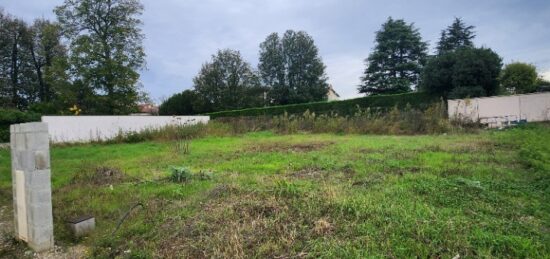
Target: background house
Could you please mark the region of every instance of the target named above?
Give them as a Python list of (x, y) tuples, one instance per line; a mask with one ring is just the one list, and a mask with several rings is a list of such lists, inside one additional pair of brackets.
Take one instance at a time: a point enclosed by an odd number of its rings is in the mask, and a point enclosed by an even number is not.
[(329, 84), (329, 86), (327, 94), (327, 99), (328, 101), (332, 101), (339, 100), (340, 98), (339, 94), (335, 92), (335, 91), (332, 86), (332, 85)]
[(139, 113), (146, 114), (154, 115), (158, 115), (159, 113), (159, 107), (151, 103), (146, 103), (142, 104), (139, 104), (138, 107)]

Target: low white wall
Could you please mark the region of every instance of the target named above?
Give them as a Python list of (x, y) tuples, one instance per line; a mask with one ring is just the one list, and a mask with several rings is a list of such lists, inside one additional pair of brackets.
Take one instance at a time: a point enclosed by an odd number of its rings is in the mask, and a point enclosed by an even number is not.
[(525, 121), (529, 122), (540, 121), (550, 121), (550, 93), (535, 93), (533, 94), (515, 95), (509, 96), (491, 97), (464, 99), (448, 100), (448, 112), (449, 118), (458, 119), (467, 119), (487, 124), (491, 127), (500, 127), (513, 122)]
[(71, 142), (88, 142), (94, 140), (107, 140), (113, 138), (122, 132), (138, 132), (147, 129), (152, 129), (159, 128), (170, 125), (191, 125), (199, 123), (208, 123), (210, 116), (42, 116), (42, 122), (48, 123), (49, 135), (51, 141), (56, 143)]

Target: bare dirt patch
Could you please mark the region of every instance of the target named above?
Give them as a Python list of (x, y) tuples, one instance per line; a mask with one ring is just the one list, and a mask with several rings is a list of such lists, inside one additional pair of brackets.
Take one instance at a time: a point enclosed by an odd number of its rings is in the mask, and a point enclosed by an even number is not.
[(330, 145), (334, 144), (334, 142), (328, 141), (322, 142), (315, 142), (293, 143), (261, 143), (248, 146), (243, 151), (247, 153), (256, 152), (278, 152), (297, 153), (301, 153), (314, 151), (322, 149)]
[(86, 168), (75, 174), (71, 181), (72, 184), (96, 185), (98, 186), (115, 184), (129, 181), (132, 179), (125, 174), (119, 169), (113, 167), (101, 166)]

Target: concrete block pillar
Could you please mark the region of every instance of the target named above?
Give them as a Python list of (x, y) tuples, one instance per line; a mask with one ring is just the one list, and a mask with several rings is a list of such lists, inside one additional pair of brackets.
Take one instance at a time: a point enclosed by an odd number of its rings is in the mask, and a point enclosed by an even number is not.
[(51, 194), (51, 179), (48, 128), (47, 123), (34, 122), (32, 123), (17, 124), (10, 126), (10, 141), (11, 149), (13, 198), (15, 222), (15, 234), (17, 238), (26, 242), (34, 250), (39, 252), (54, 248), (52, 207)]

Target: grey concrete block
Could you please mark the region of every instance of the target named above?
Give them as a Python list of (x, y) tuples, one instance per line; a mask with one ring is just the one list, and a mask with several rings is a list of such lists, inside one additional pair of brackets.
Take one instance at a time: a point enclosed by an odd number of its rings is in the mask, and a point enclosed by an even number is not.
[(48, 130), (47, 123), (37, 122), (32, 122), (28, 123), (16, 124), (16, 132), (26, 133), (31, 132), (47, 132)]
[(26, 140), (25, 134), (20, 133), (16, 133), (14, 137), (15, 141), (13, 141), (15, 142), (10, 144), (11, 148), (17, 151), (25, 150), (27, 149)]
[(81, 217), (69, 220), (67, 223), (72, 232), (75, 237), (78, 237), (85, 236), (92, 232), (95, 228), (95, 218), (89, 215), (86, 215)]
[(48, 169), (44, 170), (34, 170), (24, 174), (27, 180), (27, 185), (33, 189), (31, 190), (43, 189), (41, 188), (47, 189), (51, 189), (51, 171)]
[(38, 170), (43, 170), (50, 169), (50, 156), (48, 151), (46, 150), (37, 150), (39, 151), (34, 151), (35, 169)]
[(18, 170), (22, 170), (27, 172), (36, 170), (35, 169), (35, 164), (34, 151), (28, 150), (20, 150), (19, 152), (18, 150), (16, 154), (17, 158), (17, 165), (16, 169)]
[(30, 193), (29, 201), (31, 204), (35, 204), (39, 205), (40, 204), (51, 204), (51, 192), (48, 190), (41, 190), (39, 191), (34, 191)]
[(25, 133), (25, 140), (27, 148), (27, 149), (32, 150), (47, 150), (49, 147), (49, 142), (48, 133), (46, 132), (35, 132), (33, 133)]
[(34, 227), (29, 229), (29, 240), (28, 245), (34, 250), (38, 252), (49, 250), (54, 247), (53, 230), (52, 226), (43, 227), (37, 226), (32, 226)]
[(29, 173), (26, 173), (25, 176), (28, 180), (26, 181), (26, 185), (28, 189), (27, 193), (31, 193), (33, 191), (46, 191), (51, 192), (50, 170), (49, 169), (47, 170), (36, 170)]

